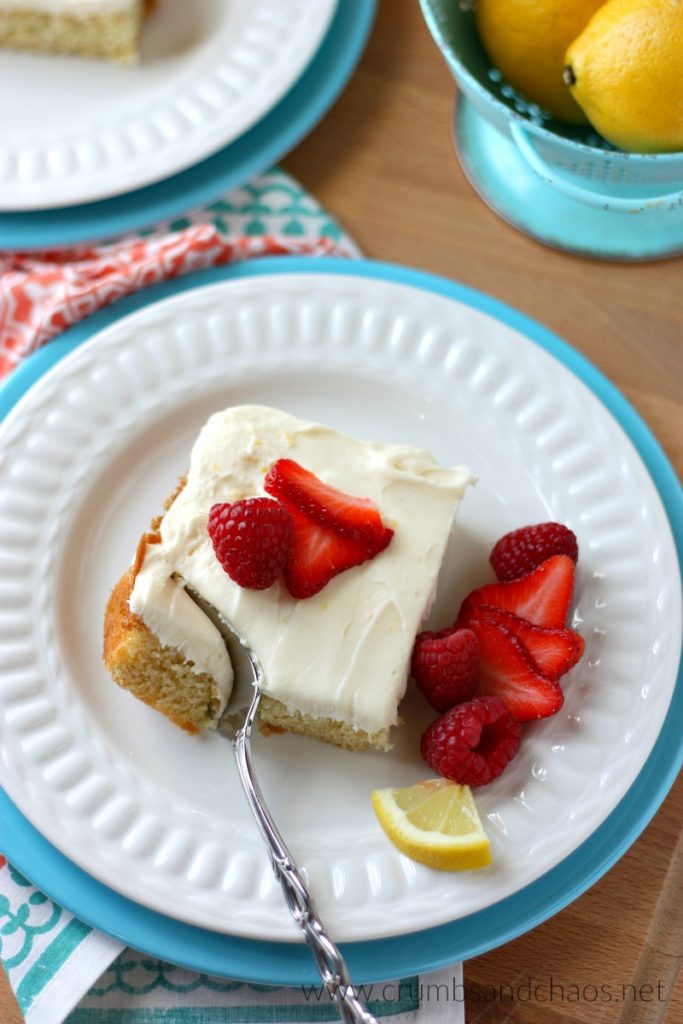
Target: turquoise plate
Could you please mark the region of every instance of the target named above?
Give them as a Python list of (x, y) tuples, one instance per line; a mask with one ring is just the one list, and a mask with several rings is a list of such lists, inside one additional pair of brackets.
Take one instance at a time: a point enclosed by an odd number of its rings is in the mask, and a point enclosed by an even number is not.
[(94, 241), (136, 230), (179, 216), (214, 200), (226, 192), (268, 169), (296, 146), (318, 123), (341, 92), (353, 72), (367, 42), (375, 14), (377, 0), (341, 0), (321, 47), (303, 75), (283, 99), (264, 119), (233, 143), (187, 170), (151, 186), (102, 201), (53, 210), (15, 213), (0, 213), (0, 249), (51, 249)]
[[(498, 904), (454, 922), (405, 936), (343, 946), (354, 980), (362, 984), (431, 970), (474, 956), (513, 939), (546, 920), (584, 892), (619, 859), (647, 825), (666, 796), (683, 762), (683, 672), (679, 672), (674, 696), (656, 744), (638, 778), (610, 816), (577, 850), (538, 880)], [(317, 977), (309, 951), (301, 945), (254, 941), (206, 931), (160, 915), (131, 902), (89, 877), (43, 838), (0, 791), (0, 845), (10, 861), (48, 895), (89, 924), (150, 955), (199, 971), (251, 982), (295, 985), (315, 982)], [(619, 422), (647, 466), (667, 512), (677, 547), (679, 562), (683, 562), (683, 492), (673, 470), (649, 429), (618, 391), (591, 363), (544, 327), (510, 307), (462, 285), (410, 269), (366, 261), (321, 260), (280, 256), (233, 267), (208, 270), (144, 291), (90, 317), (35, 354), (17, 370), (0, 391), (0, 416), (5, 416), (26, 391), (61, 358), (112, 322), (160, 299), (221, 280), (254, 275), (277, 275), (279, 271), (360, 275), (401, 283), (465, 303), (511, 326), (561, 361), (592, 390)]]

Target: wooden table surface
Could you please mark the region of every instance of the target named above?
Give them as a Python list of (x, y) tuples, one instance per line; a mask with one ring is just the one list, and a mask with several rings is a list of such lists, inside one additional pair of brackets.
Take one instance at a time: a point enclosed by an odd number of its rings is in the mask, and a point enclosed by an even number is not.
[[(603, 264), (548, 250), (506, 225), (474, 195), (457, 162), (449, 136), (455, 86), (422, 21), (416, 0), (382, 0), (371, 41), (351, 84), (323, 122), (283, 163), (337, 216), (369, 256), (432, 271), (486, 291), (546, 324), (598, 365), (639, 410), (681, 475), (683, 460), (683, 259), (640, 265)], [(617, 865), (587, 893), (548, 922), (506, 946), (466, 964), (468, 1024), (628, 1024), (637, 1018), (628, 1011), (620, 1021), (623, 988), (631, 983), (683, 821), (683, 784), (680, 779), (649, 827)], [(679, 944), (638, 978), (641, 1024), (679, 1024), (683, 1019), (683, 980), (672, 987), (663, 983), (683, 951)], [(22, 1020), (0, 971), (0, 1024), (17, 1024)]]

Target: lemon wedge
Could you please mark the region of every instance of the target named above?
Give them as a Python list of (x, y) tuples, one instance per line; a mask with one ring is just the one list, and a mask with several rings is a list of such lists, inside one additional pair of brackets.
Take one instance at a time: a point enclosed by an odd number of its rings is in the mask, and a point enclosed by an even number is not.
[(477, 868), (488, 865), (491, 861), (489, 840), (484, 831), (469, 787), (443, 779), (431, 779), (407, 788), (388, 788), (372, 791), (373, 807), (381, 826), (394, 845), (411, 859), (440, 870), (453, 871)]

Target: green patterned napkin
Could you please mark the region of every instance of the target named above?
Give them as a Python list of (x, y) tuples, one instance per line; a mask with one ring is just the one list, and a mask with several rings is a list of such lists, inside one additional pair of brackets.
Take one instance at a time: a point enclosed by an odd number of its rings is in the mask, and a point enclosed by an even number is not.
[[(0, 955), (27, 1024), (147, 1024), (311, 1024), (339, 1019), (323, 987), (313, 984), (288, 988), (248, 984), (197, 974), (131, 950), (83, 924), (47, 898), (5, 862), (0, 875)], [(376, 1017), (390, 1017), (393, 1024), (464, 1024), (462, 969), (458, 963), (448, 969), (424, 975), (359, 986), (361, 996)]]

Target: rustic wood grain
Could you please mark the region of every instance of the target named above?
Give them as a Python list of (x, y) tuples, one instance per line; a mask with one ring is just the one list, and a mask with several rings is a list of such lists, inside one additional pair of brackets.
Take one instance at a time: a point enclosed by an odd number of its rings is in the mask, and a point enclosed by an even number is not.
[[(284, 166), (336, 214), (369, 256), (433, 271), (488, 292), (543, 322), (591, 359), (626, 394), (656, 434), (680, 474), (683, 464), (683, 260), (629, 266), (589, 261), (546, 249), (507, 226), (476, 197), (459, 168), (449, 135), (455, 87), (422, 22), (416, 0), (382, 0), (371, 43), (351, 84), (324, 122), (284, 162)], [(683, 820), (683, 782), (679, 781), (652, 823), (621, 861), (591, 890), (551, 920), (509, 944), (466, 965), (468, 1024), (678, 1024), (683, 1018), (683, 981), (672, 982), (672, 958), (680, 958), (683, 950), (657, 946), (643, 976), (641, 956)], [(0, 977), (0, 1024), (21, 1024), (20, 1016), (4, 978)], [(641, 996), (637, 1018), (621, 997), (635, 977)], [(493, 986), (511, 985), (516, 997), (492, 1000)], [(661, 996), (670, 1001), (662, 1017), (656, 987), (665, 983)], [(536, 985), (538, 999), (525, 998)]]

